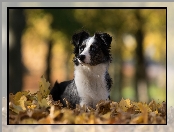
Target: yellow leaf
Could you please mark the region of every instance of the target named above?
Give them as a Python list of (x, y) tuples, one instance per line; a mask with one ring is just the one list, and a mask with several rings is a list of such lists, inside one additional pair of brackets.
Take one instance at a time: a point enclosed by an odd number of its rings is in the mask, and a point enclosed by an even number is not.
[(34, 109), (38, 106), (35, 105), (30, 105), (26, 107), (29, 109), (35, 110)]
[(20, 105), (19, 102), (20, 98), (23, 96), (27, 96), (29, 92), (30, 91), (25, 91), (21, 92), (17, 92), (14, 96), (14, 104), (16, 105)]
[(20, 105), (23, 110), (26, 110), (25, 105), (25, 103), (27, 100), (26, 96), (23, 95), (20, 99), (19, 102)]
[(46, 81), (46, 80), (42, 75), (41, 80), (39, 84), (39, 91), (44, 99), (45, 98), (47, 97), (47, 94), (48, 96), (50, 92), (49, 87), (50, 87), (50, 83)]
[(10, 105), (9, 109), (14, 112), (18, 114), (20, 114), (18, 113), (24, 110), (18, 105), (16, 105), (11, 102), (9, 103), (9, 107)]
[(37, 95), (37, 101), (41, 101), (42, 99), (42, 95), (40, 91), (37, 91), (36, 97)]
[(43, 107), (46, 108), (50, 106), (47, 104), (47, 101), (44, 97), (42, 100), (38, 102), (40, 106), (41, 107)]
[(109, 112), (101, 116), (102, 117), (105, 119), (110, 119), (111, 113), (112, 112)]
[(130, 121), (130, 124), (138, 124), (143, 123), (143, 116), (140, 115), (134, 118)]
[(152, 111), (146, 103), (140, 103), (139, 101), (138, 106), (139, 108), (142, 113), (145, 111), (146, 112), (147, 111), (148, 112), (152, 112)]
[(132, 107), (131, 106), (130, 101), (129, 99), (124, 100), (123, 97), (119, 103), (119, 106), (122, 110), (126, 112), (128, 108)]
[(148, 112), (151, 112), (151, 110), (148, 106), (147, 104), (139, 103), (138, 106), (139, 106), (141, 113), (142, 111), (143, 123), (147, 124), (148, 122)]
[(149, 107), (152, 111), (156, 111), (157, 109), (157, 105), (155, 101), (153, 100), (149, 103)]

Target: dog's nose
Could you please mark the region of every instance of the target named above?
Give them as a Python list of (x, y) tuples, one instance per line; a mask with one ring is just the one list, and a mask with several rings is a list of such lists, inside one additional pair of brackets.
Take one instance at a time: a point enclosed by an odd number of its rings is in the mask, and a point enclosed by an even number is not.
[(84, 61), (85, 57), (85, 55), (79, 55), (78, 58), (79, 60)]

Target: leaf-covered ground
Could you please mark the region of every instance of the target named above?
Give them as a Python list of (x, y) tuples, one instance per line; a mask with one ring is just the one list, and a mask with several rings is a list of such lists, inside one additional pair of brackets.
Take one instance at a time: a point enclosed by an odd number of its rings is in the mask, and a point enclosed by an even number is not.
[(15, 94), (9, 94), (9, 124), (166, 124), (166, 103), (164, 102), (158, 103), (153, 100), (149, 103), (139, 102), (135, 102), (128, 99), (123, 99), (119, 102), (109, 101), (101, 101), (96, 105), (96, 109), (89, 107), (77, 105), (75, 109), (71, 109), (69, 102), (65, 100), (68, 107), (64, 107), (59, 101), (54, 101), (51, 95), (49, 95), (50, 91), (49, 89), (50, 83), (46, 81), (45, 77), (42, 77), (40, 82), (39, 91), (33, 94), (28, 91), (18, 92), (14, 95)]

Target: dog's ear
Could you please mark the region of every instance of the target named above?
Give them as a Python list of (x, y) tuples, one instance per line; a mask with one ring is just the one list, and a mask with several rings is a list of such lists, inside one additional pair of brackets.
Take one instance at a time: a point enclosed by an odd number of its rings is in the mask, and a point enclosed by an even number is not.
[(112, 38), (109, 34), (105, 33), (95, 33), (95, 37), (98, 39), (102, 40), (104, 44), (108, 47), (110, 47), (112, 40)]
[(72, 44), (75, 46), (77, 46), (81, 45), (83, 41), (89, 37), (89, 33), (88, 33), (85, 31), (80, 31), (82, 32), (76, 33), (72, 36)]

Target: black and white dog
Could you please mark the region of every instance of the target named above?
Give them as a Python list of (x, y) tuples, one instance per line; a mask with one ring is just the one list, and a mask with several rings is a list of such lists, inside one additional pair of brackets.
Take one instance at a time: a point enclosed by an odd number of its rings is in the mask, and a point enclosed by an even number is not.
[(95, 33), (93, 37), (88, 36), (90, 34), (85, 31), (80, 31), (82, 32), (76, 33), (72, 36), (72, 43), (74, 46), (74, 52), (75, 56), (73, 60), (74, 64), (75, 64), (74, 79), (70, 81), (66, 81), (59, 84), (57, 81), (51, 91), (51, 94), (54, 100), (60, 100), (65, 106), (65, 101), (62, 99), (66, 98), (70, 104), (75, 108), (76, 104), (80, 104), (81, 106), (86, 105), (95, 108), (97, 103), (101, 100), (107, 100), (110, 98), (110, 94), (109, 94), (112, 82), (108, 72), (109, 63), (111, 62), (110, 46), (111, 44), (112, 38), (109, 34), (105, 33)]

